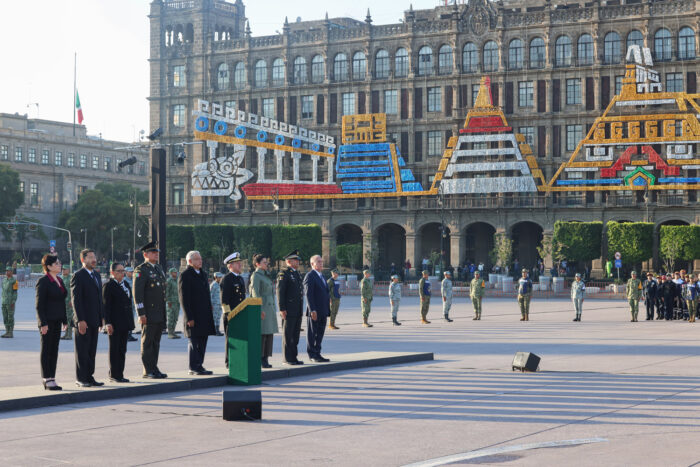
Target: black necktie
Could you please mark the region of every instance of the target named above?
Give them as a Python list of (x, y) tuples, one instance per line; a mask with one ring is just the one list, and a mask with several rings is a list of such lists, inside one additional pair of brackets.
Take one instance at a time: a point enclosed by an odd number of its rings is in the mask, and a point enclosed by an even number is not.
[(99, 282), (97, 278), (97, 275), (93, 272), (90, 273), (94, 281), (98, 288), (99, 288)]

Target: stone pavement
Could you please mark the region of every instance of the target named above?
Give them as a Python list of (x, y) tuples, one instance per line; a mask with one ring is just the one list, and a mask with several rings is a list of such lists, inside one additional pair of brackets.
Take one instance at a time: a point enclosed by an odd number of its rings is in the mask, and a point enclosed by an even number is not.
[[(582, 323), (574, 323), (572, 307), (568, 300), (533, 301), (530, 322), (520, 322), (515, 300), (485, 301), (482, 322), (471, 321), (471, 306), (461, 299), (453, 307), (454, 324), (440, 320), (439, 303), (433, 303), (429, 317), (434, 324), (419, 325), (417, 300), (408, 298), (398, 316), (405, 324), (399, 328), (390, 326), (388, 301), (380, 296), (371, 317), (375, 328), (360, 328), (359, 300), (352, 296), (341, 308), (339, 330), (327, 333), (323, 352), (332, 359), (334, 354), (367, 351), (434, 352), (436, 361), (270, 381), (263, 385), (263, 420), (258, 422), (226, 422), (221, 419), (221, 387), (103, 402), (94, 402), (0, 414), (0, 457), (3, 465), (132, 465), (155, 464), (182, 465), (407, 465), (433, 465), (477, 463), (491, 465), (692, 465), (700, 461), (697, 439), (700, 435), (700, 324), (661, 321), (630, 323), (624, 301), (586, 300)], [(29, 312), (24, 309), (19, 340), (0, 342), (0, 386), (39, 384), (37, 355), (38, 337)], [(163, 371), (183, 370), (186, 359), (185, 341), (164, 341)], [(543, 357), (538, 374), (513, 372), (509, 369), (514, 352), (531, 351)], [(72, 353), (64, 343), (59, 368), (59, 383), (72, 383)], [(138, 372), (137, 346), (129, 346), (128, 376)], [(216, 366), (215, 350), (223, 338), (213, 338), (205, 365)], [(105, 343), (101, 342), (97, 376), (105, 375)], [(273, 365), (279, 366), (279, 341), (277, 337)]]

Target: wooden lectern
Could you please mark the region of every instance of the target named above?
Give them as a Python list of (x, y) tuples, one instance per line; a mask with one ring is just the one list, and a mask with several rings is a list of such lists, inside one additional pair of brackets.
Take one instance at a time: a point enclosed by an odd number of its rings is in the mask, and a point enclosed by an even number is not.
[(228, 313), (228, 324), (227, 328), (229, 371), (229, 383), (236, 385), (261, 385), (261, 311), (262, 299), (249, 297)]

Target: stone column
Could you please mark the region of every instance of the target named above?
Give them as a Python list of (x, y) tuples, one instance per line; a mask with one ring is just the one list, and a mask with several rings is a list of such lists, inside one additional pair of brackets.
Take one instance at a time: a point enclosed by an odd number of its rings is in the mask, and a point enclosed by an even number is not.
[(455, 268), (461, 264), (463, 255), (462, 247), (463, 247), (462, 237), (460, 234), (450, 233), (450, 262), (451, 266)]
[(300, 173), (299, 166), (301, 155), (300, 153), (292, 153), (293, 163), (293, 178), (294, 182), (299, 182), (300, 180)]
[(335, 157), (330, 157), (327, 159), (328, 169), (328, 183), (333, 183), (334, 181), (334, 173)]
[(336, 262), (335, 251), (335, 237), (328, 232), (322, 232), (322, 256), (325, 261), (325, 265), (328, 267), (334, 267)]
[[(550, 251), (545, 258), (542, 258), (546, 269), (552, 266), (553, 264), (553, 259), (552, 255)], [(553, 237), (553, 231), (549, 230), (543, 232), (543, 244), (545, 240), (547, 240), (551, 241)]]
[(281, 182), (283, 177), (283, 165), (284, 151), (282, 150), (275, 150), (276, 162), (276, 178), (278, 182)]
[(372, 270), (376, 265), (372, 264), (371, 254), (372, 248), (376, 246), (376, 240), (371, 233), (367, 231), (363, 231), (362, 244), (363, 248), (362, 259), (362, 264), (368, 264)]
[(317, 184), (318, 180), (318, 166), (319, 158), (321, 158), (317, 155), (311, 155), (312, 165), (312, 182)]
[[(416, 237), (415, 233), (406, 233), (406, 243), (405, 247), (406, 253), (406, 258), (411, 261), (412, 267), (411, 274), (414, 275), (416, 270), (420, 267), (418, 263), (419, 261), (416, 255)], [(403, 279), (406, 280), (406, 278)]]
[(265, 156), (268, 149), (259, 147), (257, 148), (258, 162), (258, 172), (257, 177), (259, 183), (265, 180)]

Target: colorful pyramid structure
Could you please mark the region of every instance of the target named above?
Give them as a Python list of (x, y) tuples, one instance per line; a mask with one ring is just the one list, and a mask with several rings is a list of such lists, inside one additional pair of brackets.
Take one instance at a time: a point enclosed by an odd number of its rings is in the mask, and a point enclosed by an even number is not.
[(509, 125), (501, 108), (493, 106), (489, 78), (484, 76), (481, 81), (481, 85), (474, 108), (469, 111), (459, 136), (451, 138), (442, 159), (435, 178), (434, 187), (440, 186), (444, 194), (523, 192), (536, 192), (543, 189), (546, 182), (529, 145), (523, 135), (514, 133), (513, 128)]

